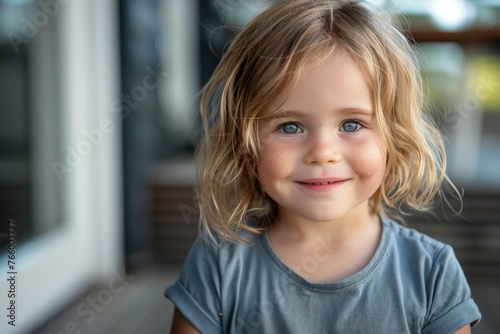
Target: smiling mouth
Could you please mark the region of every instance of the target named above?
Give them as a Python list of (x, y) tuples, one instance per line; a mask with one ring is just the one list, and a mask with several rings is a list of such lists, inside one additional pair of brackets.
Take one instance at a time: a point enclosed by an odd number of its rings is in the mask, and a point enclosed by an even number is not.
[(347, 180), (347, 178), (336, 178), (332, 177), (328, 178), (324, 177), (326, 178), (316, 178), (306, 179), (298, 181), (297, 182), (301, 184), (308, 185), (318, 186), (325, 185), (329, 185), (341, 183)]
[(341, 186), (346, 183), (349, 179), (331, 179), (329, 180), (310, 180), (298, 181), (297, 183), (306, 189), (316, 192), (328, 192), (337, 188)]
[(311, 185), (325, 185), (337, 183), (343, 181), (341, 180), (337, 180), (339, 181), (323, 182), (298, 182), (301, 183)]

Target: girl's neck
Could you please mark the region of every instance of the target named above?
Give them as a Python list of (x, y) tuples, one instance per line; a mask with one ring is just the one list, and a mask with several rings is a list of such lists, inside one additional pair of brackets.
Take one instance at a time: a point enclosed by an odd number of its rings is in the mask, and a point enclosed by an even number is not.
[(366, 213), (352, 214), (332, 222), (317, 222), (300, 220), (288, 215), (281, 215), (278, 221), (268, 232), (270, 243), (274, 251), (281, 261), (299, 275), (311, 282), (320, 283), (335, 282), (343, 279), (361, 270), (368, 264), (375, 254), (380, 242), (382, 233), (382, 225), (378, 215)]
[(292, 215), (293, 214), (280, 213), (276, 222), (269, 231), (270, 235), (274, 240), (287, 243), (315, 243), (319, 240), (328, 240), (329, 243), (340, 247), (359, 242), (361, 240), (380, 232), (380, 217), (376, 214), (370, 214), (368, 208), (363, 207), (352, 211), (347, 215), (334, 221), (324, 222), (319, 222), (309, 221), (303, 218)]

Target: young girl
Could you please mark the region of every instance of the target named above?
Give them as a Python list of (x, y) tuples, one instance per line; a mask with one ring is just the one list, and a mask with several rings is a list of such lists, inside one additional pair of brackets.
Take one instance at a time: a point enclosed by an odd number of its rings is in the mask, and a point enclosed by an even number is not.
[(235, 38), (203, 92), (201, 109), (205, 133), (197, 152), (199, 202), (203, 232), (193, 245), (178, 282), (165, 291), (176, 307), (171, 333), (470, 333), (470, 327), (479, 321), (480, 313), (472, 298), (469, 286), (451, 247), (394, 222), (387, 214), (405, 209), (428, 210), (436, 196), (442, 196), (442, 182), (450, 184), (445, 174), (445, 158), (440, 134), (422, 115), (422, 92), (417, 63), (406, 38), (380, 10), (375, 11), (359, 1), (309, 0), (288, 0), (278, 2), (253, 20)]

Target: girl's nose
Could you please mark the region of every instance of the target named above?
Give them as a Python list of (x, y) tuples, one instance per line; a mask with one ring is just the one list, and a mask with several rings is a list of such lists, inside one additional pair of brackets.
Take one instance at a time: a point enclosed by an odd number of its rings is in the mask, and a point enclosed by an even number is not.
[(339, 144), (334, 133), (329, 133), (326, 131), (319, 131), (316, 133), (310, 134), (308, 139), (307, 148), (307, 152), (305, 156), (305, 162), (308, 164), (316, 164), (321, 165), (331, 163), (335, 163), (341, 160), (341, 154), (339, 148)]

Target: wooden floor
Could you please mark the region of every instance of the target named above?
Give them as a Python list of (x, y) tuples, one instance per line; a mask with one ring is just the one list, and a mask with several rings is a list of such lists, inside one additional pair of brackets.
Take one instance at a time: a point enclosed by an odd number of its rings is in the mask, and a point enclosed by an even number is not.
[[(114, 295), (112, 300), (99, 312), (95, 312), (95, 318), (91, 319), (89, 306), (83, 308), (84, 312), (77, 313), (78, 306), (82, 303), (88, 305), (88, 298), (94, 299), (104, 287), (95, 287), (82, 296), (72, 305), (60, 313), (57, 317), (32, 333), (35, 334), (58, 334), (62, 333), (99, 334), (162, 334), (169, 333), (173, 311), (173, 304), (162, 295), (166, 287), (176, 281), (180, 269), (176, 267), (158, 267), (145, 269), (129, 275), (135, 276), (124, 290)], [(77, 329), (65, 330), (67, 325), (73, 323), (77, 324)]]
[[(165, 287), (175, 281), (179, 271), (179, 267), (160, 267), (146, 269), (133, 274), (136, 278), (120, 293), (115, 295), (113, 299), (101, 312), (97, 313), (95, 319), (86, 323), (90, 319), (89, 315), (81, 316), (76, 312), (77, 306), (89, 298), (95, 297), (103, 287), (97, 287), (80, 298), (75, 304), (70, 306), (51, 321), (38, 330), (33, 334), (54, 334), (65, 333), (65, 326), (72, 322), (76, 323), (82, 334), (164, 334), (169, 332), (172, 317), (173, 307), (172, 303), (162, 295)], [(481, 323), (473, 329), (473, 334), (500, 334), (500, 281), (498, 285), (488, 284), (482, 284), (472, 285), (473, 296), (480, 308), (483, 316)]]

